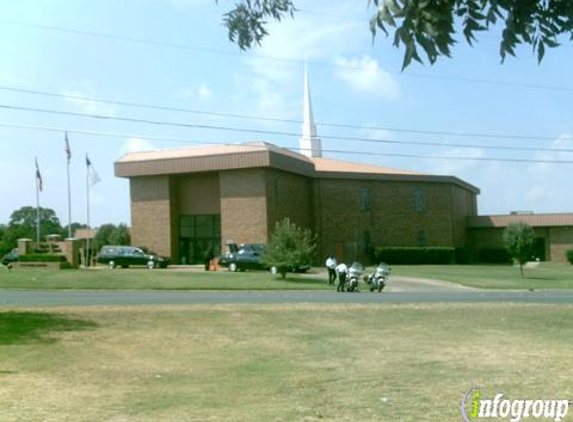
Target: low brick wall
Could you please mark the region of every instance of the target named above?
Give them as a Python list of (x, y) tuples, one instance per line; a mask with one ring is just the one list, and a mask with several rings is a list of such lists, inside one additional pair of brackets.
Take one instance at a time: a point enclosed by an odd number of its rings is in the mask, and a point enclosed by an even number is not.
[(62, 264), (66, 263), (54, 262), (12, 262), (12, 268), (17, 269), (39, 269), (58, 270), (62, 269)]

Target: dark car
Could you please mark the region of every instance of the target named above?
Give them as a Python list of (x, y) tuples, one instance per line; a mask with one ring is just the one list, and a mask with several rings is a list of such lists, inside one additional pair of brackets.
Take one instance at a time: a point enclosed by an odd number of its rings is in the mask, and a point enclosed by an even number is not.
[(119, 246), (109, 245), (107, 246), (103, 246), (98, 256), (97, 262), (106, 265), (112, 269), (118, 266), (125, 268), (132, 266), (145, 266), (151, 269), (154, 268), (166, 268), (170, 262), (169, 258), (162, 257), (154, 254), (145, 253), (141, 248), (130, 246)]
[(2, 265), (6, 266), (10, 266), (11, 263), (14, 262), (18, 261), (19, 255), (18, 249), (13, 249), (13, 250), (3, 256), (2, 261)]
[[(228, 252), (219, 256), (219, 265), (229, 268), (230, 271), (255, 270), (270, 270), (274, 273), (277, 273), (276, 268), (272, 268), (262, 262), (262, 256), (266, 247), (264, 244), (242, 244), (237, 246), (236, 244), (229, 244), (229, 252)], [(310, 269), (310, 265), (303, 265), (289, 268), (289, 272), (305, 272)]]
[(262, 262), (262, 255), (265, 245), (255, 244), (243, 244), (238, 246), (234, 244), (229, 245), (229, 252), (222, 254), (219, 258), (219, 265), (228, 267), (230, 271), (234, 271), (252, 269), (268, 269)]

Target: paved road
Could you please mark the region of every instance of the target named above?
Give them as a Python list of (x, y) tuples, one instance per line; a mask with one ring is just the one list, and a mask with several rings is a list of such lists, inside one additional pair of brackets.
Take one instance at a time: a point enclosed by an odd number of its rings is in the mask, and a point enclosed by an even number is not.
[(32, 291), (0, 290), (0, 306), (75, 306), (98, 305), (175, 305), (249, 303), (258, 304), (301, 303), (404, 303), (503, 302), (552, 303), (573, 304), (573, 290), (523, 292), (509, 291), (431, 291), (371, 293), (367, 291), (356, 293), (339, 293), (327, 291), (252, 291), (239, 291), (235, 292), (225, 291), (73, 291)]

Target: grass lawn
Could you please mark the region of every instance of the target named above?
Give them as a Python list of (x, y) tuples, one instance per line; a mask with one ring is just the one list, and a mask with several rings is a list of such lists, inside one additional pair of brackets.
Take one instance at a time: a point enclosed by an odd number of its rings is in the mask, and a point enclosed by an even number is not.
[[(40, 270), (8, 270), (0, 268), (0, 289), (68, 289), (91, 290), (333, 290), (326, 282), (327, 276), (324, 268), (314, 268), (312, 274), (288, 274), (286, 280), (281, 280), (279, 276), (260, 271), (232, 273), (226, 270), (211, 272), (172, 269), (162, 270), (149, 270), (142, 268), (108, 270), (104, 269), (90, 270), (64, 270), (60, 271)], [(520, 277), (519, 269), (508, 265), (460, 265), (392, 266), (392, 276), (422, 278), (449, 281), (468, 286), (487, 289), (573, 289), (573, 266), (568, 264), (541, 263), (538, 267), (525, 269), (525, 279)], [(367, 268), (365, 273), (371, 272), (374, 268)]]
[(312, 290), (333, 289), (327, 283), (327, 276), (321, 277), (314, 277), (304, 274), (287, 274), (286, 280), (281, 280), (279, 276), (273, 275), (269, 272), (230, 272), (226, 270), (211, 272), (207, 272), (195, 270), (149, 270), (142, 268), (125, 269), (69, 270), (54, 271), (46, 270), (0, 270), (0, 289), (69, 289), (92, 290)]
[(488, 289), (573, 289), (573, 264), (540, 263), (537, 267), (524, 268), (525, 278), (521, 278), (519, 268), (508, 265), (432, 265), (410, 266), (392, 266), (392, 275), (397, 276), (435, 279), (453, 282), (472, 287)]
[(428, 305), (285, 305), (263, 306), (241, 305), (177, 307), (96, 307), (0, 311), (0, 421), (9, 422), (119, 421), (124, 422), (178, 421), (457, 421), (461, 420), (459, 404), (466, 390), (479, 385), (489, 398), (501, 391), (509, 398), (573, 398), (571, 351), (573, 347), (573, 305), (461, 304)]

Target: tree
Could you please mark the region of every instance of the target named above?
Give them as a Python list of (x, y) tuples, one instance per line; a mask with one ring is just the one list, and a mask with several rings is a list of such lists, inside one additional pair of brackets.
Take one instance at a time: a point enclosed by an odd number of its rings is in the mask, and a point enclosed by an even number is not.
[(535, 241), (535, 234), (531, 226), (523, 222), (511, 223), (506, 227), (503, 233), (503, 241), (505, 247), (512, 258), (519, 263), (521, 276), (522, 278), (524, 277), (523, 268), (523, 264), (530, 260), (534, 251)]
[(286, 217), (282, 222), (276, 223), (274, 231), (269, 244), (262, 257), (262, 262), (271, 267), (276, 267), (283, 280), (285, 279), (288, 269), (299, 266), (303, 266), (311, 262), (315, 252), (316, 244), (316, 238), (309, 229), (305, 229), (297, 226)]
[(267, 23), (266, 19), (269, 18), (279, 21), (288, 15), (293, 16), (295, 8), (292, 0), (241, 0), (235, 2), (235, 8), (224, 15), (224, 23), (228, 30), (229, 39), (233, 42), (237, 42), (238, 46), (243, 50), (250, 48), (255, 44), (260, 44), (260, 42), (268, 33), (265, 27)]
[[(10, 220), (4, 236), (4, 240), (10, 248), (16, 247), (18, 239), (25, 238), (36, 239), (36, 233), (37, 211), (36, 207), (26, 206), (14, 211), (11, 215)], [(59, 220), (54, 210), (40, 207), (40, 229), (42, 238), (49, 234), (61, 234), (62, 230)]]
[[(507, 55), (515, 56), (515, 48), (521, 44), (529, 44), (537, 54), (538, 62), (542, 60), (547, 47), (553, 48), (560, 45), (558, 37), (569, 36), (569, 41), (573, 40), (573, 2), (568, 0), (368, 0), (377, 9), (370, 20), (370, 29), (374, 38), (379, 30), (388, 36), (390, 27), (394, 28), (393, 44), (397, 47), (404, 45), (405, 50), (402, 71), (414, 60), (423, 63), (418, 50), (424, 51), (431, 65), (441, 56), (451, 57), (451, 49), (458, 41), (454, 38), (460, 25), (464, 37), (471, 46), (476, 39), (476, 33), (489, 30), (501, 22), (500, 56), (503, 63)], [(241, 49), (247, 49), (260, 42), (268, 34), (265, 28), (267, 17), (278, 21), (296, 12), (294, 0), (236, 0), (235, 8), (223, 16), (231, 41), (236, 41)]]
[(105, 245), (129, 245), (131, 242), (130, 231), (126, 224), (120, 223), (117, 227), (113, 224), (105, 224), (99, 227), (96, 233), (94, 240), (94, 246), (96, 250), (98, 250)]
[(8, 243), (6, 239), (7, 226), (3, 224), (0, 224), (0, 256), (4, 255), (5, 254), (10, 251), (11, 248)]

